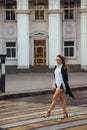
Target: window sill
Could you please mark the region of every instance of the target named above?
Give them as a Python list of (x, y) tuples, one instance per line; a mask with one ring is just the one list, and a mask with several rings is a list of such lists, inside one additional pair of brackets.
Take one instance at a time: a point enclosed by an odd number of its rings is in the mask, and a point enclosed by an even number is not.
[(18, 21), (16, 20), (4, 20), (4, 22), (9, 22), (7, 23), (11, 22), (14, 23)]
[(6, 60), (9, 61), (17, 61), (17, 58), (10, 58), (6, 57)]
[(68, 57), (64, 56), (66, 60), (76, 60), (78, 58), (74, 57)]
[(46, 20), (33, 20), (33, 22), (46, 22)]
[(63, 21), (70, 21), (71, 22), (76, 20), (74, 19), (63, 19)]

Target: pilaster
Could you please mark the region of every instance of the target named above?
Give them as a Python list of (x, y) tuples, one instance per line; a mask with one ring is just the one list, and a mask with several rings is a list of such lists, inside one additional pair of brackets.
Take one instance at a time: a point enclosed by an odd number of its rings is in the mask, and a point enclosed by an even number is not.
[(85, 70), (87, 70), (87, 57), (86, 59), (87, 55), (87, 0), (81, 0), (81, 11), (80, 9), (81, 17), (81, 68)]
[(17, 34), (18, 38), (17, 36), (18, 46), (18, 68), (29, 68), (29, 12), (28, 14), (29, 6), (28, 8), (29, 4), (28, 0), (17, 0)]
[(54, 66), (56, 63), (55, 59), (58, 54), (61, 54), (61, 34), (60, 19), (60, 12), (61, 14), (60, 7), (60, 0), (49, 0), (49, 12), (48, 10), (49, 16), (49, 68), (55, 67)]

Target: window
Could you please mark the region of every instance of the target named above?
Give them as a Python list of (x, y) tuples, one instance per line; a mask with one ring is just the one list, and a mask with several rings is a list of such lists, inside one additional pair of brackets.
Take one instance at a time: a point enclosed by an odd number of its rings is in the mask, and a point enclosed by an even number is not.
[(44, 13), (45, 3), (43, 2), (41, 2), (37, 0), (34, 4), (35, 6), (35, 20), (44, 20)]
[(64, 41), (64, 56), (69, 57), (74, 57), (74, 41)]
[(74, 2), (69, 0), (68, 2), (64, 2), (64, 19), (73, 19), (74, 17)]
[(35, 10), (35, 20), (44, 20), (44, 10)]
[(16, 43), (14, 42), (6, 42), (7, 57), (10, 58), (16, 58)]
[(6, 3), (6, 10), (7, 8), (6, 13), (6, 20), (15, 20), (15, 13), (16, 3)]

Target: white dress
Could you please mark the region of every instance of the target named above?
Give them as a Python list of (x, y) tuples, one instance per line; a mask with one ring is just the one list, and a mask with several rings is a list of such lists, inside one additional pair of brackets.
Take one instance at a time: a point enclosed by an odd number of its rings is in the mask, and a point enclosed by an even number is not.
[(65, 90), (65, 85), (63, 81), (62, 73), (61, 72), (62, 64), (59, 66), (57, 66), (54, 72), (55, 74), (55, 80), (56, 86), (58, 89), (62, 89)]

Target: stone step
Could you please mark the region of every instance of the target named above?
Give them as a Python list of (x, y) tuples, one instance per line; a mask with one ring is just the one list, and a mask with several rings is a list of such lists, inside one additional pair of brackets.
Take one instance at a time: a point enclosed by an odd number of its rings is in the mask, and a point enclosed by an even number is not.
[[(30, 68), (28, 69), (18, 69), (17, 66), (6, 66), (6, 72), (7, 74), (12, 73), (42, 73), (53, 72), (53, 69), (51, 69), (47, 66), (30, 66)], [(80, 65), (68, 65), (68, 68), (69, 72), (84, 72), (84, 70), (82, 70)]]

